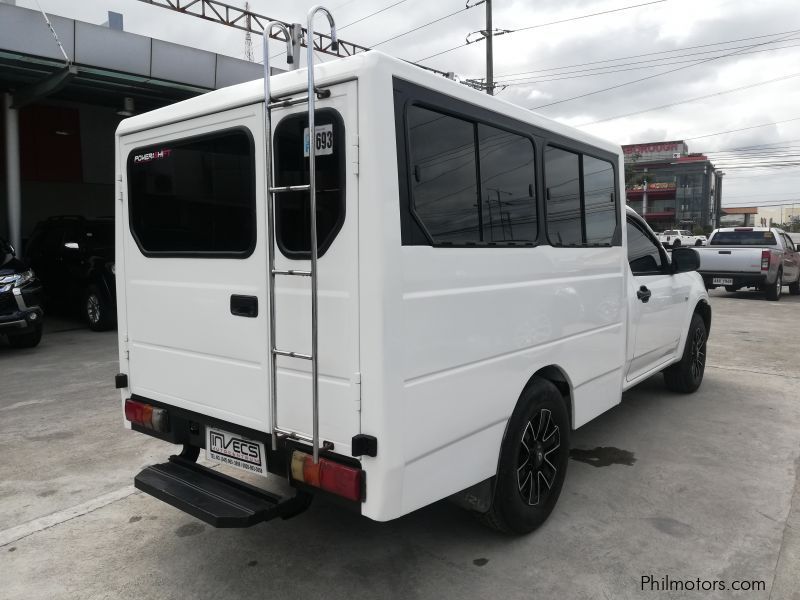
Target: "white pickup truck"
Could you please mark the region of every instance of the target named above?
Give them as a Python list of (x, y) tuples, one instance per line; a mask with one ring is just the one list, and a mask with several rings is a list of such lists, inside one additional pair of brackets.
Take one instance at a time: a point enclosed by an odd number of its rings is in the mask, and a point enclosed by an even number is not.
[(707, 289), (724, 286), (727, 291), (731, 292), (750, 287), (766, 291), (767, 299), (775, 301), (780, 299), (783, 286), (788, 285), (791, 294), (800, 294), (800, 245), (796, 246), (788, 234), (777, 228), (751, 227), (718, 228), (710, 236), (708, 247), (698, 250), (700, 257), (700, 266), (698, 270), (702, 276)]
[(703, 235), (694, 236), (689, 230), (676, 230), (666, 230), (658, 235), (658, 240), (666, 247), (695, 246), (702, 246), (707, 244), (707, 237)]

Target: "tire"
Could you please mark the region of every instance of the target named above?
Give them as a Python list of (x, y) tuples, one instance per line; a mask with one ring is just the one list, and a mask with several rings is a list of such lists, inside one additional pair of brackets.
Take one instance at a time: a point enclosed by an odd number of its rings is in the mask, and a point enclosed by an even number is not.
[(767, 300), (772, 301), (779, 301), (782, 294), (783, 281), (782, 278), (782, 271), (779, 270), (776, 279), (775, 283), (769, 286), (766, 290), (766, 296)]
[(42, 335), (42, 324), (37, 324), (32, 331), (21, 334), (10, 335), (8, 338), (10, 346), (14, 348), (31, 348), (35, 347), (40, 343)]
[(800, 295), (800, 274), (798, 274), (798, 279), (793, 283), (789, 284), (789, 293), (792, 295)]
[(695, 392), (701, 385), (704, 373), (706, 359), (707, 337), (708, 332), (704, 321), (698, 313), (693, 313), (682, 357), (680, 361), (672, 365), (663, 371), (666, 387), (672, 391), (686, 394)]
[(702, 240), (697, 239), (695, 243), (695, 246), (702, 246)]
[(673, 249), (681, 246), (681, 242), (679, 239), (675, 239), (672, 245)]
[(565, 478), (569, 455), (569, 443), (570, 423), (566, 406), (560, 392), (550, 381), (535, 378), (524, 389), (508, 423), (501, 447), (492, 501), (489, 510), (478, 517), (486, 525), (501, 532), (513, 534), (526, 534), (538, 528), (548, 517), (556, 504)]
[(94, 331), (104, 331), (109, 329), (114, 325), (115, 319), (114, 310), (106, 296), (94, 285), (90, 285), (85, 295), (83, 305), (83, 315), (90, 329)]

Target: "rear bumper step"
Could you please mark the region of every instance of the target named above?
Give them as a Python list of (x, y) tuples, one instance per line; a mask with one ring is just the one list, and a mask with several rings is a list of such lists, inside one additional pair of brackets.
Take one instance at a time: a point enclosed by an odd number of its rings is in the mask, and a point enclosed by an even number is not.
[(294, 497), (284, 498), (177, 456), (171, 456), (168, 462), (145, 467), (134, 479), (135, 487), (215, 527), (224, 528), (246, 527), (278, 517), (286, 519), (303, 512), (310, 504), (312, 495), (299, 490)]

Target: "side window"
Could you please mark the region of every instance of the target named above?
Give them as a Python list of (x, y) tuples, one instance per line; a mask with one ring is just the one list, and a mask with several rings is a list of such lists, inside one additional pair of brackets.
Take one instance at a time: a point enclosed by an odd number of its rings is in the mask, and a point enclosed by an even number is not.
[(617, 214), (614, 169), (610, 162), (548, 145), (545, 151), (545, 179), (547, 187), (547, 231), (550, 242), (555, 246), (612, 245), (617, 226)]
[(557, 148), (548, 146), (545, 151), (545, 180), (547, 187), (546, 203), (547, 207), (547, 229), (548, 237), (552, 244), (562, 246), (581, 245), (583, 241), (580, 189), (580, 158), (578, 154)]
[(609, 162), (584, 155), (583, 160), (583, 177), (586, 244), (611, 244), (616, 228), (616, 206), (614, 172), (613, 166)]
[(647, 275), (658, 274), (662, 272), (663, 268), (661, 253), (656, 243), (638, 226), (633, 221), (627, 220), (627, 241), (628, 245), (627, 250), (629, 263), (631, 270), (634, 275)]
[[(345, 186), (346, 150), (344, 125), (338, 113), (330, 109), (321, 109), (315, 115), (315, 133), (314, 138), (316, 157), (316, 185), (318, 254), (322, 256), (332, 243), (344, 223), (346, 202)], [(308, 120), (305, 113), (299, 113), (285, 118), (278, 123), (274, 136), (275, 178), (277, 186), (306, 185), (309, 180), (309, 162), (305, 139), (308, 134)], [(282, 253), (291, 258), (301, 259), (310, 257), (310, 204), (308, 192), (278, 193), (275, 204), (276, 242)]]
[(537, 238), (537, 214), (535, 194), (535, 183), (534, 150), (532, 142), (524, 137), (482, 124), (478, 124), (478, 140), (481, 183), (481, 220), (483, 227), (483, 240), (487, 242), (507, 242), (511, 241), (534, 242)]
[(412, 105), (408, 110), (411, 190), (414, 210), (434, 242), (446, 242), (458, 244), (481, 242), (481, 232), (478, 209), (477, 178), (474, 126), (470, 122)]
[(129, 213), (131, 230), (141, 251), (148, 256), (170, 256), (245, 257), (251, 254), (256, 242), (254, 150), (249, 134), (242, 130), (229, 130), (190, 139), (166, 142), (133, 150), (128, 157)]

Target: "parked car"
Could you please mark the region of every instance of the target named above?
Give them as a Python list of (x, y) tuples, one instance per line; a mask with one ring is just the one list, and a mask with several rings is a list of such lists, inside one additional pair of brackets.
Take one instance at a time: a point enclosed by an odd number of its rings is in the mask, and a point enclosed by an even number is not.
[[(301, 512), (315, 495), (328, 495), (365, 517), (385, 522), (447, 497), (458, 498), (488, 525), (509, 533), (527, 533), (542, 524), (556, 504), (568, 467), (571, 432), (621, 402), (622, 391), (660, 372), (670, 390), (691, 394), (702, 384), (711, 312), (694, 248), (676, 248), (671, 260), (643, 219), (626, 208), (621, 147), (372, 50), (343, 60), (210, 93), (122, 121), (116, 132), (118, 219), (128, 220), (117, 240), (119, 309), (120, 405), (128, 428), (184, 447), (182, 454), (143, 469), (133, 480), (140, 489), (217, 527), (240, 527)], [(208, 457), (253, 475), (285, 477), (293, 489), (287, 496), (274, 496), (195, 462), (202, 448)], [(317, 201), (316, 235), (311, 234), (308, 216)]]
[(706, 235), (693, 235), (689, 230), (673, 230), (666, 230), (658, 235), (658, 239), (665, 247), (696, 246), (702, 246), (706, 244), (707, 240)]
[(114, 218), (88, 219), (77, 216), (59, 216), (49, 218), (36, 225), (26, 248), (26, 259), (42, 279), (47, 306), (57, 306), (68, 311), (81, 314), (92, 330), (101, 331), (113, 327), (116, 321), (116, 297), (114, 251)]
[(5, 240), (0, 237), (0, 334), (6, 335), (12, 347), (29, 348), (37, 346), (41, 340), (44, 314), (40, 304), (41, 284), (32, 270), (16, 257), (15, 249)]
[(753, 288), (766, 291), (767, 299), (775, 301), (780, 299), (784, 285), (788, 285), (791, 294), (800, 294), (800, 249), (785, 232), (776, 228), (754, 227), (734, 227), (714, 230), (710, 237), (708, 247), (699, 249), (700, 267), (698, 271), (702, 276), (707, 289), (711, 289), (722, 286), (731, 293), (743, 288)]

